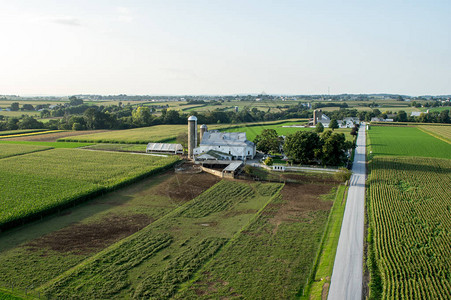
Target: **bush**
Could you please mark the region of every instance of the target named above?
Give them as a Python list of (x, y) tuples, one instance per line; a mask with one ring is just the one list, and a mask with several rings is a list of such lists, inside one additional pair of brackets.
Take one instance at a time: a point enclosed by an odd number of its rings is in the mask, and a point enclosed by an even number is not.
[(340, 168), (339, 171), (334, 174), (334, 178), (339, 181), (345, 182), (345, 181), (349, 180), (352, 174), (353, 173), (349, 170), (345, 168)]
[(265, 160), (264, 163), (264, 164), (268, 166), (272, 166), (273, 164), (273, 160), (272, 158), (268, 156)]

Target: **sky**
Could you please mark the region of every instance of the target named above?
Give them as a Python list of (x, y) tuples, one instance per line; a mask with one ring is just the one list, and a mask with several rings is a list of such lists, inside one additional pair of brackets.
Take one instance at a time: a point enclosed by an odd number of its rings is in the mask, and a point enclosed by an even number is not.
[(272, 94), (294, 94), (389, 93), (409, 95), (438, 95), (451, 94), (451, 0), (442, 0), (313, 1), (219, 0), (148, 0), (144, 1), (94, 0), (61, 1), (39, 0), (0, 0), (0, 95), (63, 95), (86, 94), (171, 95), (222, 95), (267, 93)]

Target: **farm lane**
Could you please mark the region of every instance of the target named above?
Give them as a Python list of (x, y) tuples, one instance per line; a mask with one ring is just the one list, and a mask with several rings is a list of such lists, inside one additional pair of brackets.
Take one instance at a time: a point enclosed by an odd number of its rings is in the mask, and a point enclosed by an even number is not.
[(361, 125), (359, 131), (356, 149), (352, 171), (353, 171), (348, 192), (347, 201), (342, 225), (331, 280), (328, 298), (329, 300), (358, 299), (362, 299), (363, 250), (364, 228), (364, 211), (365, 189), (366, 170), (365, 161), (366, 144), (365, 133), (365, 125)]

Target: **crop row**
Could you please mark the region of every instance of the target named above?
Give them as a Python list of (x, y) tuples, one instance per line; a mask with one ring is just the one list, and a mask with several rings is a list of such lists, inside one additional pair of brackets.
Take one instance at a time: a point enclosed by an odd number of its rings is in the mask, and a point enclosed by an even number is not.
[(419, 128), (428, 132), (430, 132), (434, 135), (436, 135), (442, 138), (443, 138), (449, 142), (451, 142), (451, 126), (430, 126), (424, 125), (426, 126), (420, 126)]
[(0, 199), (0, 228), (6, 224), (35, 215), (90, 196), (94, 193), (101, 193), (141, 177), (158, 171), (177, 161), (178, 157), (173, 156), (167, 157), (158, 157), (143, 155), (138, 155), (78, 150), (80, 149), (53, 149), (16, 157), (5, 158), (0, 160), (0, 188), (1, 192)]
[[(171, 235), (162, 233), (144, 237), (146, 239), (140, 239), (136, 238), (109, 252), (109, 255), (100, 255), (98, 258), (91, 260), (81, 268), (67, 276), (63, 276), (61, 279), (56, 281), (45, 289), (43, 293), (48, 296), (66, 299), (71, 298), (71, 295), (78, 295), (78, 297), (86, 299), (98, 299), (100, 294), (102, 298), (108, 298), (116, 294), (129, 287), (130, 283), (128, 276), (128, 271), (150, 258), (163, 249), (169, 246), (173, 241)], [(83, 282), (95, 282), (95, 284), (88, 285), (84, 285)]]
[[(259, 196), (260, 184), (248, 184), (238, 183), (239, 189), (255, 194), (244, 201), (239, 190), (229, 195), (235, 204), (210, 216), (187, 217), (179, 213), (187, 210), (188, 206), (192, 207), (189, 202), (154, 222), (135, 234), (106, 249), (78, 266), (45, 284), (37, 290), (41, 292), (45, 291), (48, 296), (62, 298), (105, 299), (105, 298), (162, 299), (174, 296), (182, 285), (189, 281), (200, 268), (208, 261), (246, 224), (253, 218), (256, 212), (267, 204), (272, 199), (268, 196)], [(142, 260), (141, 249), (147, 249), (146, 243), (156, 236), (170, 235), (171, 243), (153, 255)], [(209, 201), (220, 203), (224, 200), (219, 196), (221, 191), (225, 191), (227, 187), (232, 187), (237, 182), (223, 181), (212, 187), (206, 192), (210, 197)], [(142, 263), (130, 265), (129, 261), (137, 259)], [(202, 194), (192, 202), (206, 198)], [(131, 249), (138, 249), (130, 254)], [(282, 185), (278, 184), (279, 190)]]
[(387, 299), (418, 298), (451, 299), (451, 293), (451, 225), (451, 189), (451, 160), (424, 158), (399, 158), (377, 157), (372, 160), (368, 194), (370, 210), (371, 250), (370, 257), (374, 258), (373, 278), (380, 278), (381, 283), (379, 288), (377, 282), (373, 282), (373, 296)]

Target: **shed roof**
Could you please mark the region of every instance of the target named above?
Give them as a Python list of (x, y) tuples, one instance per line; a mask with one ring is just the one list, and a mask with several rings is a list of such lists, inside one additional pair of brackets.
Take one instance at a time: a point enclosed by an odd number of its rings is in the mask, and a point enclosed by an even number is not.
[(233, 162), (227, 166), (223, 171), (230, 172), (235, 172), (242, 164), (242, 162)]
[(147, 150), (150, 151), (165, 151), (170, 152), (183, 151), (183, 146), (180, 144), (159, 143), (149, 143), (147, 146)]

